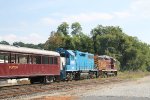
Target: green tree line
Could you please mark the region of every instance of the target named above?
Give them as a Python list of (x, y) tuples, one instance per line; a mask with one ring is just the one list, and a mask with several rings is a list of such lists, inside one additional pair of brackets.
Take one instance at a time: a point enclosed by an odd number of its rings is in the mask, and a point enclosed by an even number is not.
[[(48, 38), (45, 43), (41, 43), (36, 45), (32, 44), (26, 44), (22, 42), (14, 42), (13, 45), (16, 46), (28, 47), (33, 48), (51, 50), (55, 51), (58, 48), (62, 48), (75, 50), (79, 50), (85, 52), (89, 52), (94, 54), (103, 55), (108, 55), (113, 57), (117, 59), (118, 63), (118, 66), (121, 71), (135, 71), (139, 70), (146, 71), (150, 71), (150, 45), (147, 44), (142, 42), (136, 37), (134, 37), (130, 36), (123, 32), (123, 30), (118, 26), (106, 26), (98, 25), (94, 28), (91, 31), (89, 35), (88, 35), (82, 31), (82, 28), (79, 22), (75, 22), (70, 25), (66, 22), (62, 22), (57, 28), (57, 30), (51, 32), (50, 36)], [(5, 41), (1, 41), (0, 44), (4, 44), (9, 45), (9, 43)]]
[[(19, 42), (13, 42), (12, 46), (13, 45), (14, 46), (25, 47), (39, 49), (44, 49), (44, 43), (40, 43), (36, 45), (31, 43), (27, 43)], [(2, 40), (4, 41), (0, 41), (0, 44), (9, 45), (10, 45), (10, 43), (6, 41)]]
[[(48, 50), (56, 50), (56, 48), (60, 48), (61, 47), (66, 49), (79, 50), (85, 52), (89, 52), (94, 54), (103, 55), (108, 55), (113, 57), (117, 59), (119, 65), (119, 69), (122, 71), (128, 70), (133, 71), (141, 70), (143, 71), (150, 70), (150, 45), (147, 44), (142, 42), (136, 37), (129, 36), (123, 32), (123, 31), (120, 27), (116, 26), (106, 26), (98, 25), (94, 28), (91, 30), (90, 35), (86, 35), (86, 34), (82, 32), (82, 28), (80, 24), (81, 23), (76, 22), (72, 23), (70, 27), (69, 28), (69, 24), (65, 22), (62, 22), (58, 27), (56, 31), (52, 31), (51, 34), (45, 44), (44, 48)], [(71, 30), (71, 31), (69, 34), (69, 30)]]

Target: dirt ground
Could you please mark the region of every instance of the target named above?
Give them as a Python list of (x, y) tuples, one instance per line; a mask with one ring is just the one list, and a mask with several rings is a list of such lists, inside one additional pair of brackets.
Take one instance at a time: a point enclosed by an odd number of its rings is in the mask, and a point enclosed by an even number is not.
[[(59, 92), (52, 94), (50, 94), (46, 96), (42, 96), (31, 100), (92, 100), (100, 100), (98, 99), (105, 100), (120, 100), (118, 99), (127, 100), (149, 100), (150, 98), (150, 76), (146, 76), (146, 77), (135, 80), (124, 82), (117, 83), (113, 83), (101, 85), (95, 84), (97, 85), (93, 85), (86, 87), (88, 86), (77, 87), (79, 88), (74, 88), (71, 90), (63, 92)], [(108, 99), (109, 97), (113, 97), (109, 99)]]
[(43, 96), (43, 97), (32, 99), (33, 100), (77, 100), (77, 97), (71, 96)]

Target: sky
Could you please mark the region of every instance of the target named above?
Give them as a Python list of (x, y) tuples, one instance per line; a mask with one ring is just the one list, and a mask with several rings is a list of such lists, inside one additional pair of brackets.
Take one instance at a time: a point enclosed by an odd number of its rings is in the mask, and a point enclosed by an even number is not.
[(35, 43), (33, 44), (43, 43), (47, 40), (50, 35), (51, 31), (56, 31), (58, 26), (63, 22), (67, 22), (70, 26), (72, 22), (79, 22), (81, 25), (84, 33), (89, 34), (90, 34), (90, 31), (98, 25), (109, 26), (119, 26), (122, 28), (123, 32), (131, 36), (136, 36), (140, 40), (149, 44), (150, 44), (150, 0), (0, 0), (0, 41), (4, 40), (10, 43), (16, 42), (17, 41), (21, 41), (25, 43)]

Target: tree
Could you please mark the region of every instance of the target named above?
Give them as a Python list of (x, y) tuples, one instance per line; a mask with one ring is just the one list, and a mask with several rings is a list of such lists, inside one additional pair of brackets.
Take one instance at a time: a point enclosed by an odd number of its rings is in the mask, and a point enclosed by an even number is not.
[(51, 34), (47, 41), (45, 43), (44, 48), (48, 50), (54, 50), (54, 52), (57, 48), (64, 47), (65, 47), (65, 37), (56, 32), (53, 32), (53, 34)]
[(80, 34), (82, 30), (82, 28), (80, 24), (81, 23), (75, 22), (73, 23), (72, 23), (71, 27), (72, 31), (71, 34), (74, 35)]
[(65, 36), (69, 34), (69, 25), (65, 22), (63, 22), (63, 23), (59, 25), (57, 29), (57, 33), (60, 33), (65, 35)]
[(104, 27), (102, 25), (98, 25), (96, 28), (92, 29), (91, 33), (93, 41), (94, 53), (96, 53), (97, 55), (98, 52), (96, 47), (97, 43), (97, 39), (96, 41), (97, 36), (103, 34), (102, 30), (103, 30)]
[(64, 37), (64, 48), (67, 49), (74, 49), (73, 44), (73, 42), (72, 37), (71, 37), (68, 35)]
[(21, 42), (15, 42), (14, 41), (13, 46), (16, 46), (25, 47), (25, 43)]
[(136, 37), (129, 36), (123, 32), (121, 28), (117, 26), (105, 26), (99, 25), (93, 29), (92, 28), (91, 35), (92, 36), (88, 36), (84, 34), (80, 31), (82, 31), (81, 25), (78, 22), (72, 23), (71, 27), (72, 29), (72, 33), (71, 31), (72, 36), (68, 35), (69, 33), (69, 26), (67, 23), (63, 23), (59, 26), (58, 27), (57, 32), (52, 32), (51, 36), (48, 39), (45, 44), (46, 49), (51, 50), (56, 50), (56, 48), (60, 48), (60, 47), (68, 49), (84, 51), (82, 52), (88, 52), (100, 55), (106, 55), (111, 56), (117, 59), (118, 63), (120, 63), (118, 68), (122, 71), (128, 70), (135, 71), (140, 70), (144, 71), (146, 70), (150, 71), (150, 45), (147, 44), (142, 42)]
[(6, 41), (1, 41), (0, 44), (9, 45), (11, 45)]
[(44, 43), (40, 43), (36, 45), (31, 43), (27, 43), (19, 42), (15, 42), (14, 41), (13, 46), (17, 46), (31, 48), (40, 49), (44, 49)]
[(38, 49), (44, 49), (44, 43), (40, 43), (37, 45)]
[[(112, 39), (113, 38), (119, 38), (117, 37), (121, 36), (125, 34), (123, 33), (121, 28), (119, 27), (110, 26), (106, 26), (98, 25), (98, 26), (93, 29), (92, 29), (91, 33), (94, 44), (93, 42), (93, 46), (95, 53), (100, 54), (97, 52), (100, 52), (96, 50), (98, 50), (97, 47), (99, 47), (100, 44), (99, 41), (98, 37), (105, 36), (103, 37), (107, 39), (103, 39), (104, 44), (106, 44), (107, 43), (108, 44), (109, 43), (113, 44), (110, 42)], [(115, 40), (114, 42), (116, 42)], [(110, 47), (112, 47), (111, 45)], [(107, 45), (106, 46), (107, 48)]]
[(24, 47), (32, 48), (39, 49), (41, 48), (38, 48), (38, 45), (35, 45), (31, 43), (26, 43), (28, 44), (24, 44)]

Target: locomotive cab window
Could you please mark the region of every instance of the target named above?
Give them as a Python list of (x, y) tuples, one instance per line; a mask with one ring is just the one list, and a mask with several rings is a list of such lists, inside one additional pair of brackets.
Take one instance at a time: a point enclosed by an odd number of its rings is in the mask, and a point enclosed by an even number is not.
[(60, 55), (61, 57), (65, 57), (65, 53), (61, 53)]
[(74, 60), (74, 56), (71, 56), (71, 60)]
[(76, 57), (77, 53), (77, 52), (73, 51)]

